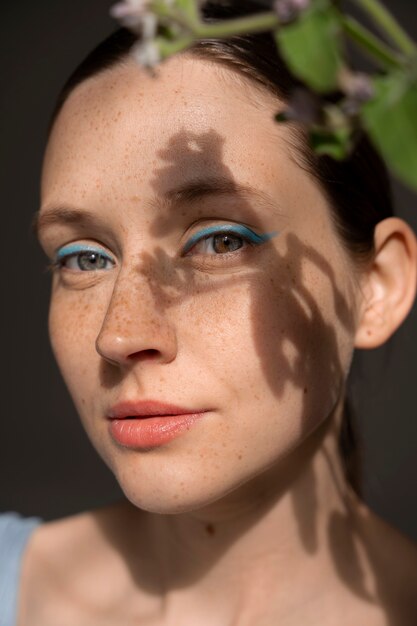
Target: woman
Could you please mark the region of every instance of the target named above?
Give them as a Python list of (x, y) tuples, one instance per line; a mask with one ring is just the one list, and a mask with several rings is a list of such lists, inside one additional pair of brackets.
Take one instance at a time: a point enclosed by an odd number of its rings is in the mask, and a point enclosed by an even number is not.
[[(15, 569), (9, 594), (18, 598), (5, 623), (23, 626), (122, 624), (271, 626), (309, 624), (412, 626), (416, 621), (417, 548), (369, 511), (360, 499), (360, 468), (353, 428), (345, 404), (346, 381), (354, 349), (370, 349), (382, 345), (402, 323), (414, 302), (416, 286), (417, 240), (408, 225), (393, 216), (384, 168), (365, 138), (349, 162), (339, 163), (313, 156), (298, 125), (278, 125), (274, 120), (295, 84), (276, 56), (274, 43), (266, 34), (230, 42), (205, 42), (163, 64), (152, 78), (128, 56), (133, 37), (122, 30), (93, 53), (69, 81), (58, 104), (47, 147), (42, 178), (42, 206), (36, 221), (39, 240), (51, 263), (53, 282), (49, 325), (53, 350), (89, 438), (120, 484), (127, 499), (110, 507), (25, 529), (13, 555)], [(238, 1), (204, 5), (206, 19), (254, 11), (259, 5)], [(8, 519), (9, 532), (18, 522)]]

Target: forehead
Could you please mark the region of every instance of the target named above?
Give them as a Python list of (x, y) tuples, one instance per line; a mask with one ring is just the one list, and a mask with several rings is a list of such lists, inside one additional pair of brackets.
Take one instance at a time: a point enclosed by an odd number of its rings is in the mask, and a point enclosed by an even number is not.
[(207, 174), (209, 168), (214, 176), (217, 168), (225, 166), (232, 167), (236, 176), (245, 178), (253, 172), (255, 165), (259, 165), (263, 176), (274, 176), (278, 158), (288, 159), (288, 146), (284, 144), (287, 130), (279, 128), (273, 117), (280, 105), (277, 100), (234, 72), (215, 63), (189, 57), (175, 57), (158, 67), (156, 77), (151, 76), (130, 60), (81, 83), (70, 95), (57, 119), (47, 148), (43, 178), (43, 191), (56, 184), (69, 183), (75, 177), (79, 185), (95, 179), (109, 182), (129, 174), (145, 183), (151, 170), (162, 163), (175, 161), (179, 176)]
[[(272, 205), (300, 236), (312, 237), (312, 224), (316, 233), (333, 232), (331, 213), (327, 200), (317, 181), (296, 162), (293, 136), (286, 126), (275, 121), (275, 114), (282, 105), (275, 97), (231, 70), (215, 63), (187, 56), (177, 56), (158, 67), (156, 78), (151, 76), (134, 62), (130, 60), (81, 83), (70, 95), (57, 118), (46, 150), (41, 187), (41, 212), (50, 207), (65, 206), (80, 208), (109, 217), (118, 228), (130, 228), (131, 220), (152, 220), (171, 192), (208, 179), (227, 180), (228, 186), (251, 189), (266, 198), (268, 207)], [(256, 210), (258, 222), (268, 218), (269, 212), (260, 204)], [(192, 202), (193, 210), (199, 211), (199, 202)], [(235, 203), (239, 204), (240, 196), (235, 193)], [(258, 205), (250, 203), (251, 211)], [(216, 211), (223, 205), (218, 201)]]

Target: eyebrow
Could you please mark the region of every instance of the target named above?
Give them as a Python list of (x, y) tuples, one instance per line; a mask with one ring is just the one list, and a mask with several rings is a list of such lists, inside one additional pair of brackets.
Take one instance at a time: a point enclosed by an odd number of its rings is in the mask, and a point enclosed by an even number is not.
[(97, 220), (96, 215), (83, 209), (79, 209), (68, 206), (55, 206), (42, 211), (40, 210), (36, 211), (32, 220), (31, 228), (35, 235), (39, 237), (40, 231), (50, 225), (73, 225), (71, 224), (90, 226), (97, 225)]
[(215, 195), (234, 195), (250, 199), (256, 198), (266, 204), (271, 208), (277, 209), (277, 202), (270, 196), (263, 191), (248, 184), (241, 184), (229, 178), (220, 176), (193, 180), (168, 191), (164, 195), (164, 200), (170, 204), (174, 205), (178, 203), (190, 203), (208, 196)]
[[(238, 183), (228, 177), (209, 177), (211, 178), (196, 179), (162, 193), (162, 200), (165, 207), (173, 207), (179, 204), (189, 204), (205, 197), (216, 195), (230, 195), (239, 196), (245, 199), (256, 199), (268, 208), (276, 212), (278, 208), (277, 203), (273, 198), (264, 192), (250, 185)], [(68, 206), (55, 206), (35, 213), (32, 223), (32, 230), (38, 237), (41, 230), (51, 225), (72, 225), (97, 226), (97, 216), (84, 209), (79, 209)], [(161, 203), (158, 198), (152, 201), (152, 205), (157, 206)]]

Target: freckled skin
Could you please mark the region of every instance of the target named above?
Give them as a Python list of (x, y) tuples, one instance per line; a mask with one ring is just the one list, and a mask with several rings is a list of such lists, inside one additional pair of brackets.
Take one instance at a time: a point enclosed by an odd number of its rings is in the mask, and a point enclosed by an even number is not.
[[(352, 279), (352, 265), (335, 232), (324, 196), (307, 174), (289, 157), (289, 132), (272, 121), (278, 103), (265, 94), (262, 109), (240, 97), (238, 109), (231, 104), (238, 88), (233, 80), (218, 82), (218, 67), (184, 57), (172, 60), (160, 69), (161, 80), (153, 80), (131, 63), (109, 70), (83, 83), (70, 96), (56, 122), (46, 153), (42, 184), (42, 208), (71, 203), (99, 216), (102, 226), (81, 233), (70, 226), (49, 226), (42, 234), (42, 244), (48, 253), (70, 241), (99, 241), (116, 261), (114, 269), (82, 275), (55, 275), (50, 310), (50, 335), (57, 361), (91, 441), (116, 476), (129, 500), (145, 510), (170, 513), (201, 508), (223, 497), (291, 454), (334, 410), (340, 396), (351, 358), (357, 295)], [(105, 415), (116, 402), (125, 398), (158, 400), (212, 411), (179, 438), (163, 447), (146, 453), (119, 448), (109, 436)], [(280, 231), (270, 242), (221, 262), (181, 258), (179, 251), (192, 222), (213, 217), (218, 220), (254, 223), (260, 232)], [(221, 174), (241, 183), (250, 184), (276, 198), (278, 211), (269, 211), (253, 202), (214, 198), (169, 211), (154, 206), (165, 190), (201, 173)]]

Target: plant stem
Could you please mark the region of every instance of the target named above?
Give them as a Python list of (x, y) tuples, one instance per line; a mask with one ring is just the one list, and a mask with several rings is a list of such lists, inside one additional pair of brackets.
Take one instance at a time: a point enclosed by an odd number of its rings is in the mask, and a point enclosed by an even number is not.
[(278, 16), (273, 12), (265, 12), (246, 17), (229, 20), (225, 20), (209, 24), (203, 22), (199, 20), (190, 19), (190, 17), (173, 10), (166, 5), (155, 0), (152, 6), (154, 13), (160, 17), (176, 22), (185, 27), (190, 31), (196, 39), (211, 38), (224, 38), (244, 34), (272, 30), (276, 29), (280, 24)]
[(219, 38), (230, 37), (236, 35), (273, 30), (280, 26), (278, 16), (273, 12), (264, 12), (249, 17), (237, 18), (232, 20), (228, 20), (217, 23), (211, 24), (200, 23), (194, 33), (197, 37), (206, 38), (214, 37)]
[(379, 0), (353, 0), (356, 4), (370, 16), (387, 36), (396, 44), (401, 52), (408, 56), (413, 56), (417, 54), (417, 47), (409, 35), (407, 34), (387, 8), (382, 5)]
[[(172, 43), (165, 46), (167, 55), (169, 50), (175, 51), (180, 50), (192, 44), (193, 40), (213, 38), (225, 38), (257, 32), (276, 30), (281, 25), (276, 12), (264, 12), (245, 17), (211, 23), (204, 23), (198, 19), (190, 19), (190, 16), (178, 11), (173, 10), (162, 1), (154, 0), (153, 10), (161, 17), (175, 22), (188, 30), (188, 35), (176, 44)], [(340, 20), (345, 31), (372, 59), (380, 64), (386, 69), (404, 66), (404, 60), (400, 54), (393, 50), (365, 27), (352, 17), (340, 11)], [(396, 22), (380, 4), (378, 0), (352, 0), (360, 5), (369, 7), (369, 12), (373, 10), (372, 16), (381, 26), (382, 16), (385, 30), (392, 33), (394, 25), (397, 30), (403, 32)], [(412, 51), (417, 51), (413, 43), (410, 39), (406, 54), (410, 55)], [(374, 14), (379, 11), (377, 20)], [(408, 37), (404, 32), (404, 37)]]
[(172, 41), (168, 41), (163, 38), (156, 38), (156, 43), (158, 47), (162, 58), (165, 59), (184, 50), (192, 45), (195, 40), (192, 36), (187, 36)]
[(402, 67), (404, 63), (402, 57), (392, 50), (372, 33), (353, 18), (347, 15), (341, 15), (342, 25), (347, 34), (362, 48), (364, 52), (371, 56), (373, 60), (378, 62), (386, 69), (394, 67)]
[(197, 23), (199, 20), (199, 11), (198, 7), (197, 0), (188, 0), (187, 5), (187, 14), (193, 23)]

